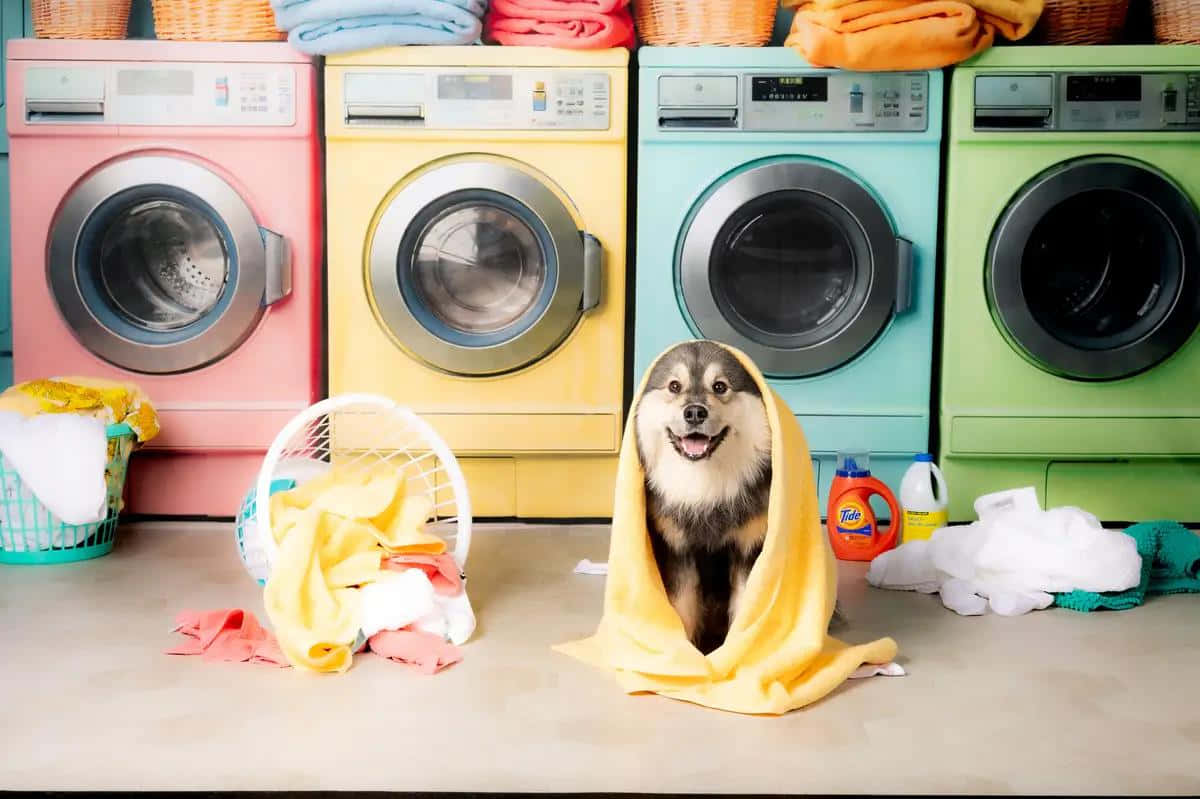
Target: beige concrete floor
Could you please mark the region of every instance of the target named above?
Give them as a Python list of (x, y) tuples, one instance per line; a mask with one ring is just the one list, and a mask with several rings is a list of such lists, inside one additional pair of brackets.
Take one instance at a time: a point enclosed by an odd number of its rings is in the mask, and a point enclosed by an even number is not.
[(955, 616), (934, 597), (869, 589), (857, 564), (842, 569), (842, 596), (851, 623), (842, 638), (897, 637), (909, 676), (852, 681), (822, 703), (781, 718), (742, 718), (652, 696), (626, 697), (608, 676), (549, 651), (550, 644), (590, 633), (600, 612), (604, 578), (571, 575), (580, 558), (605, 559), (607, 530), (602, 527), (481, 528), (469, 557), (470, 591), (481, 625), (461, 664), (430, 678), (373, 657), (362, 657), (348, 674), (336, 677), (162, 655), (176, 610), (236, 606), (261, 611), (261, 594), (239, 567), (229, 525), (144, 525), (124, 529), (114, 554), (92, 562), (60, 567), (0, 567), (0, 606), (5, 654), (0, 687), (0, 789), (366, 789), (464, 791), (733, 792), (1200, 794), (1200, 596), (1161, 597), (1134, 611), (1086, 615), (1055, 609), (1016, 618)]

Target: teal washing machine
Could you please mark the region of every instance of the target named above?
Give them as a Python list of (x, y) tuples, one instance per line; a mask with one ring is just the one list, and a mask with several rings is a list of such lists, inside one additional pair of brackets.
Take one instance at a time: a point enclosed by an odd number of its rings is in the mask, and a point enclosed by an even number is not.
[(942, 103), (942, 72), (856, 73), (812, 67), (787, 48), (644, 47), (640, 51), (636, 292), (633, 356), (635, 373), (641, 376), (660, 352), (683, 339), (710, 338), (735, 346), (754, 360), (800, 421), (810, 446), (821, 508), (826, 506), (839, 449), (870, 450), (872, 471), (895, 491), (915, 454), (929, 447)]

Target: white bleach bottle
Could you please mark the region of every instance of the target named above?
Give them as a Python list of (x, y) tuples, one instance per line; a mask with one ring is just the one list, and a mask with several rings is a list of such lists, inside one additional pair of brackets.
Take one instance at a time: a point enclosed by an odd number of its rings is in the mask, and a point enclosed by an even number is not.
[(928, 540), (937, 529), (948, 525), (948, 490), (943, 476), (929, 452), (915, 455), (914, 460), (902, 478), (899, 498), (904, 517), (902, 535), (902, 541)]

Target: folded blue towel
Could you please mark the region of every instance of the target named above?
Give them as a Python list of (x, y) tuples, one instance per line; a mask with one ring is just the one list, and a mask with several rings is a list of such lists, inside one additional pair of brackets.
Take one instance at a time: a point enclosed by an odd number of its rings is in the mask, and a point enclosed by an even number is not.
[(388, 46), (415, 45), (463, 45), (478, 42), (482, 31), (482, 18), (487, 6), (486, 0), (271, 0), (279, 29), (289, 31), (289, 42), (300, 51), (317, 55), (363, 50)]

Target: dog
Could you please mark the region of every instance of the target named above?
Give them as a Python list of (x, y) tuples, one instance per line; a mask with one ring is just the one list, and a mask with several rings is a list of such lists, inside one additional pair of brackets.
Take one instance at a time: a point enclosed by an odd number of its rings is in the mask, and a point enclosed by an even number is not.
[(637, 449), (646, 477), (647, 524), (657, 565), (669, 598), (694, 646), (706, 655), (723, 644), (752, 567), (761, 552), (767, 529), (767, 510), (771, 479), (771, 433), (764, 398), (754, 379), (731, 352), (710, 341), (692, 341), (675, 346), (657, 361), (636, 404), (634, 425)]

